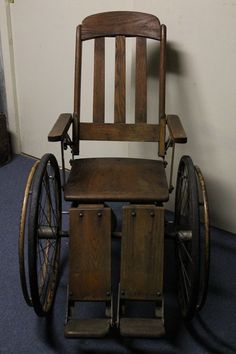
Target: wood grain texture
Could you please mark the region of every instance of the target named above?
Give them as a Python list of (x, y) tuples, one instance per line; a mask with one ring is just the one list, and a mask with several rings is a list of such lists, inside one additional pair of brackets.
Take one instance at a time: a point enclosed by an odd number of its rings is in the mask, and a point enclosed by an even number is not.
[(146, 122), (147, 118), (147, 43), (146, 38), (136, 38), (136, 54), (135, 89), (135, 123), (142, 122)]
[(93, 121), (101, 123), (104, 122), (105, 100), (105, 39), (106, 38), (102, 37), (100, 38), (96, 38), (94, 42), (94, 86), (93, 107)]
[(48, 141), (54, 142), (63, 140), (68, 131), (69, 128), (72, 122), (72, 115), (67, 113), (63, 113), (62, 115), (61, 113), (56, 122), (48, 135)]
[(160, 23), (158, 18), (152, 15), (138, 12), (124, 11), (115, 11), (113, 12), (108, 12), (92, 15), (84, 19), (82, 23), (82, 40), (85, 40), (98, 37), (109, 36), (116, 36), (120, 35), (131, 36), (140, 36), (160, 40)]
[(76, 201), (90, 203), (98, 203), (106, 201), (135, 201), (144, 202), (167, 201), (169, 197), (168, 186), (163, 162), (154, 160), (125, 158), (91, 158), (87, 159), (83, 159), (73, 160), (72, 167), (65, 189), (65, 199), (71, 201)]
[(158, 154), (160, 157), (164, 157), (166, 152), (165, 148), (166, 134), (166, 119), (167, 118), (163, 117), (160, 119), (159, 130), (159, 141)]
[(90, 140), (105, 141), (103, 140), (112, 141), (132, 141), (155, 142), (159, 142), (159, 125), (142, 123), (136, 124), (132, 124), (118, 123), (114, 124), (110, 123), (88, 123), (80, 122), (80, 130), (79, 134), (80, 140)]
[(116, 44), (115, 67), (115, 106), (114, 119), (115, 123), (125, 123), (126, 113), (126, 60), (125, 56), (126, 52), (125, 47), (125, 37), (123, 36), (117, 36), (116, 39)]
[(69, 291), (71, 300), (104, 301), (109, 300), (111, 295), (111, 208), (87, 208), (86, 205), (80, 205), (80, 208), (70, 208), (70, 220), (69, 269)]
[(169, 115), (165, 118), (167, 119), (167, 124), (170, 134), (172, 140), (176, 143), (186, 143), (187, 141), (187, 136), (181, 123), (180, 118), (176, 115)]
[(164, 208), (151, 205), (131, 205), (123, 207), (123, 221), (121, 249), (121, 278), (120, 282), (121, 290), (121, 298), (132, 300), (158, 300), (163, 292), (163, 267), (164, 245)]
[(166, 81), (166, 27), (165, 25), (161, 25), (161, 32), (160, 51), (160, 63), (159, 74), (160, 78), (159, 91), (159, 117), (160, 119), (165, 116), (165, 101)]
[(73, 125), (73, 144), (72, 151), (74, 155), (78, 155), (79, 153), (79, 132), (80, 112), (81, 90), (81, 74), (82, 56), (82, 52), (81, 31), (81, 25), (77, 26), (76, 37), (75, 59), (75, 67), (74, 88), (74, 104)]
[(158, 154), (161, 158), (165, 156), (165, 146), (166, 128), (165, 107), (166, 82), (166, 27), (165, 25), (161, 25), (161, 31), (160, 52), (160, 58), (159, 79), (159, 113), (160, 133), (160, 137)]

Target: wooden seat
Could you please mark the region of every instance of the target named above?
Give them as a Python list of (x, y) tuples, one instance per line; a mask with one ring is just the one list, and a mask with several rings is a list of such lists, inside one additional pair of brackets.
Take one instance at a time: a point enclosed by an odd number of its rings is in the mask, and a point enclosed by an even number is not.
[(91, 158), (89, 159), (79, 159), (74, 161), (72, 165), (72, 169), (67, 183), (65, 187), (65, 199), (69, 201), (89, 202), (112, 201), (122, 201), (163, 202), (168, 200), (169, 195), (164, 166), (162, 161), (142, 159), (124, 158)]

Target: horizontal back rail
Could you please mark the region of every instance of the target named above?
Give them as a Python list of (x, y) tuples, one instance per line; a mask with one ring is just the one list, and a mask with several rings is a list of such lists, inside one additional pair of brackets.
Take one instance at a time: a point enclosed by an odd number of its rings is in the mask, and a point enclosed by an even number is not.
[(129, 36), (138, 36), (145, 37), (153, 39), (160, 40), (160, 23), (157, 17), (152, 15), (138, 12), (124, 11), (117, 11), (113, 12), (109, 12), (92, 15), (84, 19), (82, 23), (82, 32), (81, 36), (82, 40), (86, 40), (98, 37), (105, 37), (103, 36), (111, 37), (120, 35)]
[(80, 122), (79, 133), (80, 140), (115, 141), (126, 141), (155, 142), (159, 142), (159, 125), (155, 124), (150, 124), (142, 123), (136, 124), (114, 123), (88, 123)]

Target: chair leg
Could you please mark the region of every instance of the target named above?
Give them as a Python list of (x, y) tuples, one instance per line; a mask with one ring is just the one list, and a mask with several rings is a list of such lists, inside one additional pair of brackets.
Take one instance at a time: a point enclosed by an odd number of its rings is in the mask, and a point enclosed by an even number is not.
[[(119, 300), (118, 309), (118, 321), (121, 335), (131, 337), (160, 337), (164, 335), (163, 300), (163, 271), (164, 237), (164, 208), (153, 205), (131, 205), (123, 207), (123, 221), (121, 253), (121, 274), (119, 292), (118, 296)], [(127, 315), (126, 306), (131, 301), (153, 302), (153, 317), (147, 318), (139, 318)]]
[[(69, 256), (69, 274), (68, 297), (68, 316), (66, 320), (65, 331), (65, 336), (73, 338), (84, 337), (101, 337), (107, 334), (113, 321), (112, 310), (111, 275), (111, 209), (102, 205), (80, 205), (79, 207), (70, 209), (70, 233)], [(85, 319), (77, 319), (73, 313), (73, 308), (76, 303), (81, 301), (86, 302), (105, 302), (106, 308), (103, 318)]]

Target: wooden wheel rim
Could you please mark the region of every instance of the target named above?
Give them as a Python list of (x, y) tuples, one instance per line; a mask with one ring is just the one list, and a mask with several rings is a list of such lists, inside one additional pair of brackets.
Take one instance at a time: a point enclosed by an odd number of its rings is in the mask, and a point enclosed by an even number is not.
[(199, 190), (199, 207), (201, 207), (203, 214), (203, 220), (201, 220), (202, 224), (203, 230), (201, 230), (201, 234), (203, 246), (201, 250), (202, 259), (201, 264), (202, 269), (202, 273), (200, 276), (200, 286), (198, 302), (197, 306), (197, 310), (200, 311), (204, 305), (206, 301), (208, 289), (209, 276), (210, 260), (210, 237), (209, 214), (209, 208), (208, 199), (205, 181), (202, 173), (199, 167), (195, 165), (195, 169), (198, 180)]
[(39, 164), (39, 161), (36, 161), (32, 167), (28, 176), (27, 182), (26, 183), (24, 195), (22, 205), (20, 220), (19, 236), (18, 243), (18, 250), (19, 264), (20, 278), (23, 295), (26, 302), (29, 306), (32, 306), (32, 301), (31, 297), (28, 283), (26, 274), (26, 270), (25, 263), (26, 265), (25, 254), (25, 230), (27, 214), (29, 205), (29, 201), (31, 193), (31, 189), (34, 176)]

